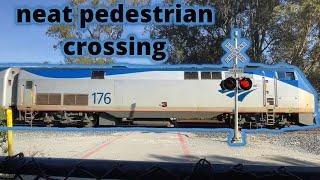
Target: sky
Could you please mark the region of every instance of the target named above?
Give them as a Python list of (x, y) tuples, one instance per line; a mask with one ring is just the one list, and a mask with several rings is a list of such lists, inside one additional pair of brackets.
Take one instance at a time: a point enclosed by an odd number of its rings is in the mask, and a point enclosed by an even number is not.
[[(15, 9), (20, 7), (30, 7), (37, 6), (48, 7), (57, 5), (60, 6), (64, 5), (67, 2), (64, 0), (59, 0), (55, 1), (49, 0), (48, 1), (40, 0), (23, 1), (19, 0), (1, 0), (0, 13), (0, 63), (42, 63), (47, 61), (51, 63), (62, 63), (64, 58), (59, 47), (56, 51), (53, 47), (57, 42), (55, 39), (46, 36), (46, 31), (49, 26), (41, 25), (19, 25), (15, 23)], [(124, 59), (114, 59), (119, 63), (149, 64), (152, 62), (144, 58), (137, 59), (122, 58)], [(143, 32), (143, 26), (134, 26), (132, 27), (125, 27), (124, 36), (130, 32), (135, 33), (139, 38)], [(146, 34), (142, 35), (146, 37)]]

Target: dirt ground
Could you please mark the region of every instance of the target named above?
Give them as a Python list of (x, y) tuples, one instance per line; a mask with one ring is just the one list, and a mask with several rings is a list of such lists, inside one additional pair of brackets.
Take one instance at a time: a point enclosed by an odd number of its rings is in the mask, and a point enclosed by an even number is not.
[[(196, 162), (201, 158), (205, 158), (216, 165), (220, 163), (235, 164), (241, 163), (245, 165), (252, 164), (264, 165), (309, 166), (320, 166), (320, 132), (310, 133), (311, 134), (290, 132), (279, 135), (259, 134), (247, 134), (247, 145), (243, 147), (230, 147), (227, 143), (227, 133), (175, 133), (136, 132), (54, 132), (26, 132), (18, 131), (14, 133), (14, 149), (15, 153), (23, 152), (25, 156), (40, 157), (72, 158), (79, 159), (98, 159), (119, 160), (142, 161), (189, 162)], [(306, 140), (305, 136), (310, 139)]]

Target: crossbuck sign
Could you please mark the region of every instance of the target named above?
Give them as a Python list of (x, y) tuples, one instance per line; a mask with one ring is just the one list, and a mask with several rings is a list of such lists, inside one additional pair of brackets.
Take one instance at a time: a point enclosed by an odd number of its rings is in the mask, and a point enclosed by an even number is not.
[[(247, 39), (241, 37), (241, 30), (239, 29), (233, 29), (231, 32), (231, 37), (230, 39), (226, 39), (222, 44), (222, 48), (224, 49), (226, 53), (222, 58), (221, 60), (222, 64), (227, 65), (225, 66), (231, 67), (233, 66), (237, 57), (238, 62), (237, 62), (239, 67), (243, 67), (244, 66), (250, 62), (250, 59), (246, 53), (246, 52), (249, 48), (251, 44)], [(237, 38), (236, 36), (235, 38), (235, 34), (238, 34)], [(236, 44), (237, 41), (237, 46)]]
[(243, 41), (237, 49), (236, 50), (234, 46), (232, 46), (230, 42), (226, 42), (228, 43), (225, 45), (227, 49), (232, 53), (230, 54), (226, 57), (225, 62), (228, 63), (233, 59), (235, 59), (237, 55), (238, 60), (242, 62), (245, 62), (246, 58), (241, 54), (241, 50), (245, 48), (248, 45), (244, 42)]

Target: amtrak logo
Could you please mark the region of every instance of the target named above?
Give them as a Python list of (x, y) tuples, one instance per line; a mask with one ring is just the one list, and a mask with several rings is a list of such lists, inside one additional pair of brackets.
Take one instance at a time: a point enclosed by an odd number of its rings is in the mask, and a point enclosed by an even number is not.
[[(246, 97), (252, 92), (256, 90), (257, 89), (252, 89), (247, 91), (241, 90), (237, 91), (239, 92), (238, 101), (243, 102), (245, 98)], [(235, 91), (233, 90), (221, 90), (223, 89), (219, 90), (219, 91), (221, 94), (225, 94), (226, 96), (230, 98), (234, 98), (235, 94)]]

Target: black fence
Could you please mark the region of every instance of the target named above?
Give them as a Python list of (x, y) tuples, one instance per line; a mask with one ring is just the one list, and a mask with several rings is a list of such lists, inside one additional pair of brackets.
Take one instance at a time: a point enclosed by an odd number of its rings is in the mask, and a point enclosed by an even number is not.
[(284, 167), (249, 165), (245, 166), (241, 164), (236, 165), (212, 164), (203, 158), (196, 163), (180, 163), (158, 162), (145, 162), (123, 161), (99, 160), (66, 159), (50, 158), (38, 158), (26, 157), (21, 153), (11, 157), (0, 157), (0, 171), (3, 175), (3, 178), (8, 177), (4, 174), (9, 174), (12, 176), (8, 179), (23, 179), (31, 177), (35, 179), (56, 179), (59, 177), (63, 179), (67, 179), (71, 177), (75, 177), (99, 179), (179, 179), (197, 180), (200, 179), (247, 179), (271, 179), (275, 178), (288, 179), (320, 179), (320, 172), (319, 168), (313, 167), (300, 167), (296, 166)]

